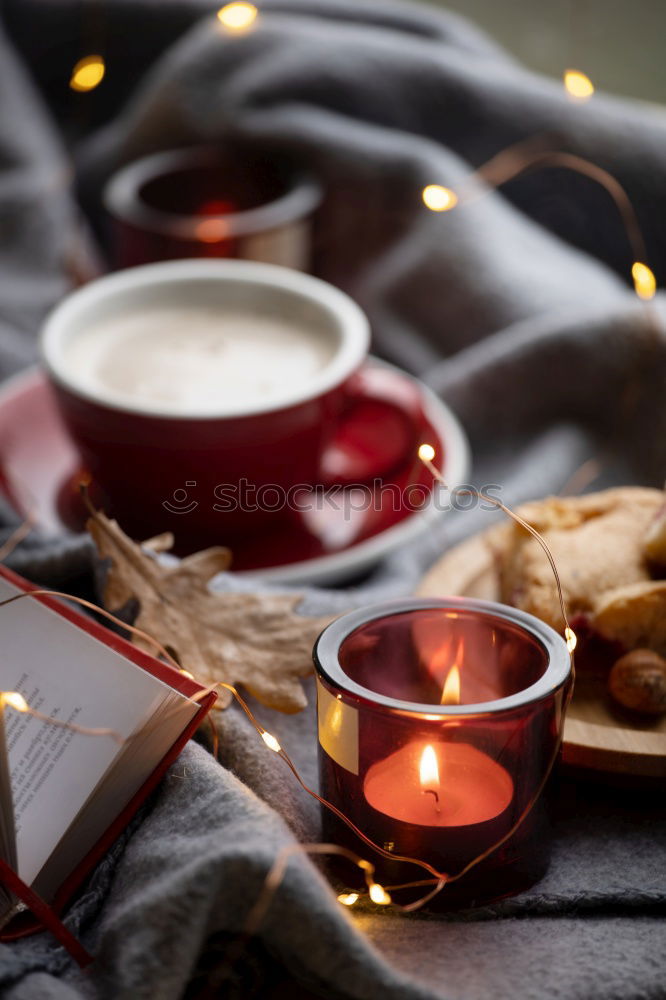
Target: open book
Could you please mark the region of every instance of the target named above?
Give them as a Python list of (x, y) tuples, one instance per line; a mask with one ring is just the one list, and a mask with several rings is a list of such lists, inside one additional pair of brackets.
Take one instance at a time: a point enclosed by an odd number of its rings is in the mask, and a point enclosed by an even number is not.
[[(108, 735), (87, 735), (5, 707), (0, 717), (0, 852), (12, 869), (45, 900), (52, 903), (65, 883), (75, 885), (117, 835), (215, 700), (211, 693), (198, 702), (192, 698), (203, 689), (192, 680), (142, 652), (63, 603), (47, 597), (25, 598), (0, 609), (1, 654), (0, 659), (0, 691), (19, 691), (30, 707), (55, 719), (80, 726), (115, 730), (122, 742)], [(19, 578), (0, 569), (0, 602), (30, 587)], [(16, 900), (7, 892), (0, 890), (0, 920), (10, 912)]]

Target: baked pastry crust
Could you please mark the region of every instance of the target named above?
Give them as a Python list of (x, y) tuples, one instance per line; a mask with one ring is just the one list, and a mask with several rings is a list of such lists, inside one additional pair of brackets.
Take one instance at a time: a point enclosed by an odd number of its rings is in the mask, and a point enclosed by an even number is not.
[[(591, 631), (628, 649), (644, 646), (666, 655), (666, 579), (655, 579), (655, 562), (647, 557), (646, 541), (664, 505), (664, 492), (654, 489), (635, 487), (621, 487), (574, 498), (553, 497), (521, 506), (518, 513), (542, 534), (551, 550), (559, 573), (567, 614), (571, 622), (583, 621)], [(540, 545), (525, 529), (512, 522), (506, 525), (504, 533), (494, 533), (492, 545), (503, 601), (537, 616), (561, 632), (563, 625), (556, 585), (550, 565)]]

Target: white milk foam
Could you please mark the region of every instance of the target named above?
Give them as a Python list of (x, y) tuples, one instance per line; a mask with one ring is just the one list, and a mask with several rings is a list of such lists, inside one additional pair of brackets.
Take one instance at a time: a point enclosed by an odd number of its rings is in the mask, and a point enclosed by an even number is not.
[(303, 388), (329, 364), (337, 350), (334, 336), (279, 317), (200, 306), (161, 308), (148, 305), (129, 314), (98, 319), (73, 336), (64, 350), (67, 366), (92, 393), (112, 403), (185, 415), (217, 409), (221, 413), (282, 401)]

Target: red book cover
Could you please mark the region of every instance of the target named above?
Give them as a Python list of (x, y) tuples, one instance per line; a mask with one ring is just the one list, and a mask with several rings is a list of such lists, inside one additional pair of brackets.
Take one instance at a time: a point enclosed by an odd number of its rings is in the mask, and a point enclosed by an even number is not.
[[(210, 692), (201, 699), (199, 709), (143, 784), (93, 847), (59, 888), (51, 904), (53, 910), (59, 914), (73, 894), (127, 825), (142, 803), (157, 785), (170, 765), (174, 761), (216, 701), (216, 693)], [(33, 598), (57, 613), (77, 628), (87, 633), (164, 683), (188, 697), (199, 694), (206, 689), (193, 679), (138, 648), (58, 598), (39, 594)], [(0, 931), (0, 940), (11, 940), (40, 929), (39, 923), (28, 913), (21, 913)], [(0, 577), (25, 593), (41, 589), (0, 565)]]

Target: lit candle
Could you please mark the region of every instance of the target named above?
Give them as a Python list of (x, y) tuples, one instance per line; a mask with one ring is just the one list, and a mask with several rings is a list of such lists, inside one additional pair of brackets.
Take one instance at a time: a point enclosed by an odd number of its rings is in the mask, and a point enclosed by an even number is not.
[[(462, 742), (448, 742), (427, 743), (412, 741), (370, 767), (364, 780), (364, 795), (371, 806), (393, 819), (428, 827), (463, 827), (486, 822), (500, 816), (512, 801), (514, 788), (511, 777), (503, 767), (472, 745)], [(455, 662), (449, 669), (444, 682), (440, 702), (444, 705), (460, 704), (462, 642), (458, 641)]]
[[(425, 889), (412, 883), (427, 876), (403, 858), (419, 859), (453, 878), (433, 901), (432, 906), (476, 905), (514, 893), (538, 879), (548, 865), (540, 784), (557, 747), (558, 723), (570, 677), (570, 659), (564, 640), (541, 622), (514, 609), (469, 598), (427, 599), (414, 598), (351, 612), (328, 626), (315, 647), (318, 693), (321, 795), (341, 810), (384, 855), (372, 858), (379, 880), (394, 895), (395, 886), (403, 886), (401, 901), (417, 898)], [(344, 824), (328, 811), (324, 814), (326, 838), (361, 849)]]
[(364, 783), (364, 795), (372, 807), (390, 817), (404, 822), (431, 827), (462, 827), (485, 822), (501, 815), (513, 799), (513, 782), (507, 771), (485, 754), (469, 744), (453, 742), (430, 744), (411, 742), (369, 768)]

